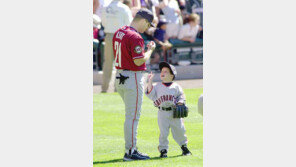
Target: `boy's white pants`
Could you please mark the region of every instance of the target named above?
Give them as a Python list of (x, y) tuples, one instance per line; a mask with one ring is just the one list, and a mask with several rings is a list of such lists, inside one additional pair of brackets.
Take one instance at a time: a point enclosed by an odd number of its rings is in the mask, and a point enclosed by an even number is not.
[(158, 148), (160, 152), (163, 148), (164, 149), (168, 150), (168, 146), (169, 142), (168, 137), (170, 128), (173, 135), (174, 140), (181, 146), (188, 143), (186, 134), (184, 133), (186, 132), (184, 124), (182, 118), (173, 118), (173, 111), (167, 111), (159, 110), (158, 113), (158, 123), (160, 131), (159, 141), (159, 145)]

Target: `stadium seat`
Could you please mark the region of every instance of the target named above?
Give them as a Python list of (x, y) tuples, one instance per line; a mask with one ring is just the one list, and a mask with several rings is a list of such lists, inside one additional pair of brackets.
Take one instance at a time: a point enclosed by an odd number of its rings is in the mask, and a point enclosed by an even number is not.
[(167, 61), (173, 64), (177, 64), (179, 60), (188, 60), (195, 64), (202, 64), (203, 62), (203, 40), (197, 39), (196, 42), (192, 43), (181, 41), (177, 39), (170, 40), (170, 41), (173, 45), (173, 46), (167, 53)]

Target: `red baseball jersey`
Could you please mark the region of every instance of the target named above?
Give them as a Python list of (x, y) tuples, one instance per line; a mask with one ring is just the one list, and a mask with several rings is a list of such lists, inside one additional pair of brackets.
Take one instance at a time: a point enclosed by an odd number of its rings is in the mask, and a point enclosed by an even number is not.
[(115, 65), (116, 69), (124, 69), (134, 71), (142, 71), (146, 70), (146, 65), (144, 62), (141, 66), (137, 66), (134, 62), (135, 59), (144, 58), (144, 49), (145, 49), (144, 45), (144, 41), (140, 34), (132, 27), (128, 26), (123, 26), (123, 27), (117, 30), (114, 35), (113, 40), (113, 46)]

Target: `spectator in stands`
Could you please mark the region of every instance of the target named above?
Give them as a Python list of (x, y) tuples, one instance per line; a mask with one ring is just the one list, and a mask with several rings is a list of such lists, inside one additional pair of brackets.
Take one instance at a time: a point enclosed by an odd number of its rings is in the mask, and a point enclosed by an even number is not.
[[(161, 19), (157, 25), (157, 28), (154, 33), (154, 40), (157, 44), (157, 48), (161, 47), (160, 48), (162, 49), (162, 52), (155, 53), (155, 54), (151, 60), (151, 65), (154, 64), (158, 64), (160, 60), (160, 57), (164, 57), (164, 60), (167, 61), (165, 56), (166, 54), (166, 50), (172, 47), (173, 46), (169, 43), (167, 38), (166, 37), (166, 31), (168, 22), (164, 19)], [(157, 50), (159, 49), (155, 49)]]
[(165, 19), (161, 19), (157, 25), (157, 28), (154, 33), (154, 40), (161, 45), (167, 40), (165, 37), (168, 22)]
[(113, 0), (93, 0), (98, 2), (94, 2), (94, 5), (95, 5), (97, 6), (95, 9), (95, 6), (94, 7), (94, 14), (98, 15), (101, 19), (102, 18), (102, 14), (103, 8), (107, 7), (111, 2)]
[(179, 7), (181, 11), (186, 10), (186, 1), (184, 0), (177, 0)]
[[(182, 17), (181, 21), (183, 21), (185, 19), (188, 14), (188, 11), (186, 9), (186, 1), (184, 0), (177, 0), (181, 13), (181, 17)], [(183, 24), (185, 22), (181, 23)]]
[(159, 0), (140, 0), (141, 4), (142, 9), (143, 8), (147, 8), (148, 9), (153, 13), (155, 22), (158, 23), (158, 17), (156, 13), (156, 9), (155, 7), (159, 6)]
[(93, 37), (94, 39), (98, 39), (98, 34), (99, 30), (101, 27), (101, 19), (95, 14), (93, 14)]
[(123, 4), (127, 5), (131, 10), (132, 7), (132, 1), (130, 0), (124, 0), (123, 3)]
[(141, 10), (141, 4), (140, 0), (131, 0), (131, 4), (132, 8), (131, 6), (132, 16), (134, 17), (138, 11), (140, 8)]
[(181, 20), (180, 14), (181, 14), (179, 6), (177, 1), (175, 0), (162, 0), (164, 1), (160, 2), (159, 6), (158, 6), (162, 11), (168, 23), (167, 26), (166, 32), (167, 38), (177, 38), (178, 34), (181, 24), (180, 20)]
[[(104, 30), (106, 34), (105, 40), (104, 53), (103, 74), (102, 92), (104, 93), (107, 92), (110, 82), (112, 74), (113, 68), (113, 63), (114, 59), (112, 41), (114, 34), (119, 28), (126, 25), (130, 25), (131, 22), (133, 18), (132, 15), (131, 11), (129, 7), (122, 3), (124, 1), (122, 0), (113, 0), (107, 7), (103, 9), (102, 14), (102, 23), (104, 27)], [(110, 90), (114, 89), (114, 84), (112, 84), (112, 89)]]
[(95, 14), (97, 9), (98, 9), (99, 5), (99, 1), (97, 0), (93, 0), (93, 14)]
[(200, 20), (200, 16), (194, 13), (195, 14), (190, 14), (188, 18), (188, 23), (187, 23), (181, 27), (180, 31), (178, 35), (178, 39), (184, 41), (191, 42), (189, 43), (194, 43), (196, 41), (196, 37), (198, 33), (202, 28), (199, 26)]
[(97, 15), (93, 14), (93, 60), (95, 64), (94, 63), (94, 68), (92, 69), (98, 69), (99, 67), (98, 61), (99, 45), (98, 34), (99, 30), (101, 27), (101, 20)]

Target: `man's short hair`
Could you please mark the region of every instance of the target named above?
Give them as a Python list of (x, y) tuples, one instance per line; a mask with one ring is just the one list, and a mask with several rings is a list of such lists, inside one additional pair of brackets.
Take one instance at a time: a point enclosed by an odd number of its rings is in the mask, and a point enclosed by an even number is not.
[(139, 21), (141, 19), (146, 19), (141, 16), (142, 15), (136, 14), (134, 18), (133, 17), (133, 21)]
[(141, 9), (137, 12), (135, 17), (134, 20), (135, 21), (142, 19), (143, 19), (147, 20), (150, 25), (150, 26), (155, 27), (155, 24), (153, 22), (154, 17), (152, 12), (148, 9), (144, 8)]

